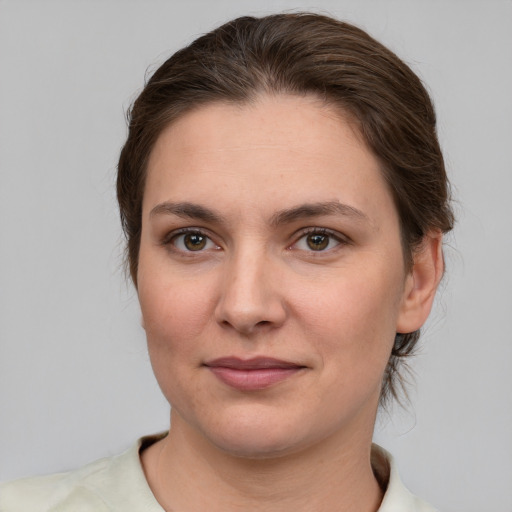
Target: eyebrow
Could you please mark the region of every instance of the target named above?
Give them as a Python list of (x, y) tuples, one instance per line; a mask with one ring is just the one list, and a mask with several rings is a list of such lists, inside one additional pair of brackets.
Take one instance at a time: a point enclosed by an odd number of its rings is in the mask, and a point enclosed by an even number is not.
[[(328, 215), (339, 215), (353, 219), (357, 221), (370, 221), (367, 215), (360, 210), (352, 206), (335, 201), (328, 202), (308, 203), (276, 212), (270, 219), (270, 225), (276, 227), (280, 225), (287, 224), (303, 219)], [(161, 214), (174, 215), (184, 218), (189, 219), (199, 220), (212, 223), (225, 223), (224, 217), (209, 208), (194, 203), (186, 202), (164, 202), (155, 206), (150, 212), (150, 217)]]
[(270, 224), (274, 226), (291, 223), (295, 221), (307, 218), (328, 215), (339, 215), (353, 219), (357, 221), (364, 221), (369, 222), (370, 220), (366, 214), (360, 210), (352, 206), (335, 201), (310, 203), (287, 209), (282, 210), (274, 214), (271, 218)]
[(155, 206), (150, 212), (150, 217), (160, 214), (174, 215), (188, 219), (195, 219), (213, 223), (222, 223), (224, 220), (222, 216), (203, 206), (187, 202), (180, 202), (176, 203), (170, 202), (164, 202)]

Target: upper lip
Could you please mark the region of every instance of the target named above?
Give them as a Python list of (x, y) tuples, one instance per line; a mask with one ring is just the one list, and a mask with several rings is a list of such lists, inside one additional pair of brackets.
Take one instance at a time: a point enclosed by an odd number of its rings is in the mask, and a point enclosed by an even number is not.
[(240, 370), (274, 369), (279, 368), (283, 369), (292, 368), (302, 368), (305, 366), (291, 362), (268, 357), (256, 357), (248, 359), (243, 359), (236, 357), (222, 357), (206, 362), (205, 366), (209, 367), (221, 367)]

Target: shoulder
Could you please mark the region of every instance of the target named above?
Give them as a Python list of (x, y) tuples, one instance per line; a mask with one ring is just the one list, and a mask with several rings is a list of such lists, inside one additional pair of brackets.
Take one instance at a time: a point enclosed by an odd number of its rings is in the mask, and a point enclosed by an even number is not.
[[(86, 466), (79, 470), (37, 477), (25, 478), (0, 485), (0, 511), (5, 512), (17, 511), (32, 512), (40, 512), (64, 510), (63, 506), (70, 510), (70, 506), (80, 503), (81, 508), (71, 508), (78, 511), (93, 510), (100, 512), (108, 510), (102, 502), (101, 498), (88, 487), (99, 473), (104, 474), (109, 464), (109, 459), (102, 459)], [(90, 508), (82, 507), (85, 502)]]
[(26, 478), (0, 485), (0, 512), (103, 512), (117, 510), (146, 510), (150, 512), (162, 512), (151, 491), (144, 476), (139, 457), (139, 451), (141, 444), (152, 438), (143, 438), (133, 445), (130, 449), (118, 456), (105, 458), (91, 463), (77, 470), (45, 476)]
[(385, 488), (385, 492), (384, 497), (378, 512), (438, 512), (435, 508), (430, 505), (420, 498), (411, 493), (404, 485), (401, 480), (393, 457), (385, 450), (379, 446), (374, 444), (372, 447), (372, 467), (377, 478)]

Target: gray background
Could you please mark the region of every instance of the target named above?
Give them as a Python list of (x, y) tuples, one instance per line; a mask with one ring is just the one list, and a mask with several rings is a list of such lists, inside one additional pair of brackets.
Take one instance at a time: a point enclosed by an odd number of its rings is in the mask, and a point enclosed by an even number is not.
[(117, 453), (139, 436), (165, 429), (169, 411), (150, 370), (134, 291), (124, 280), (121, 266), (122, 244), (113, 190), (116, 159), (126, 131), (123, 113), (143, 84), (144, 73), (191, 39), (236, 15), (300, 8), (330, 13), (361, 25), (407, 60), (427, 83), (438, 108), (440, 136), (454, 188), (458, 225), (446, 248), (447, 274), (432, 318), (425, 331), (421, 353), (415, 360), (416, 381), (409, 409), (381, 415), (375, 438), (395, 455), (407, 486), (446, 512), (512, 511), (512, 337), (509, 326), (512, 315), (512, 210), (510, 196), (512, 185), (512, 2), (508, 1), (216, 1), (3, 1), (0, 9), (0, 480), (76, 467), (101, 456)]

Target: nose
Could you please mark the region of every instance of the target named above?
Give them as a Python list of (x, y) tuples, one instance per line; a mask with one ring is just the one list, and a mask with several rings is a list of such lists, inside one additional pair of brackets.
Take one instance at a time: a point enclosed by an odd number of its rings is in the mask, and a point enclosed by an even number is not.
[(287, 314), (282, 288), (278, 264), (265, 255), (264, 251), (247, 251), (233, 256), (226, 265), (222, 277), (221, 292), (215, 312), (217, 322), (224, 327), (230, 327), (242, 334), (247, 335), (281, 326), (285, 321)]

